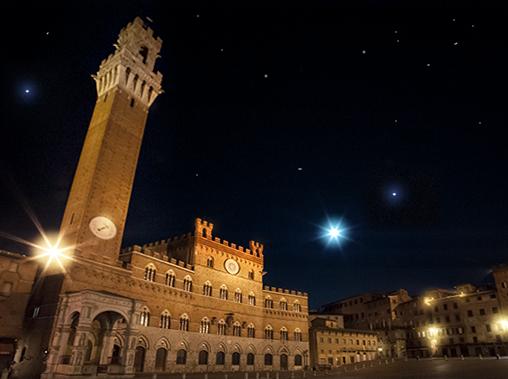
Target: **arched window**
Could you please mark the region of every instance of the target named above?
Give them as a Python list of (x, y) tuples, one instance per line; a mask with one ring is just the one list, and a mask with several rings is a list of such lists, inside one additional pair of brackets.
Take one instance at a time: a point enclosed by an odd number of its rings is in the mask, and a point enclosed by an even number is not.
[(166, 367), (167, 351), (166, 349), (161, 347), (156, 350), (155, 366), (155, 370), (157, 370), (164, 371)]
[(218, 321), (217, 328), (217, 334), (220, 335), (225, 335), (226, 333), (226, 324), (224, 320), (222, 319)]
[(240, 322), (236, 321), (233, 325), (233, 335), (239, 337), (241, 336), (241, 326)]
[(176, 277), (173, 271), (172, 270), (168, 270), (165, 275), (165, 283), (166, 285), (171, 287), (175, 287)]
[(181, 349), (177, 351), (176, 362), (176, 364), (181, 364), (185, 365), (186, 363), (187, 354), (186, 350), (182, 349)]
[(271, 308), (269, 309), (273, 308), (273, 301), (270, 296), (267, 296), (265, 299), (265, 308)]
[(302, 333), (300, 329), (298, 328), (297, 327), (294, 331), (294, 340), (300, 342), (302, 341)]
[(128, 84), (128, 80), (131, 72), (131, 70), (128, 66), (126, 70), (125, 83)]
[(214, 259), (212, 257), (208, 257), (207, 260), (207, 267), (209, 268), (213, 268), (214, 266)]
[(300, 354), (296, 354), (298, 355), (295, 355), (294, 360), (294, 366), (302, 366), (302, 356)]
[(210, 331), (210, 320), (206, 317), (205, 317), (201, 320), (200, 325), (199, 333), (208, 334)]
[(254, 365), (255, 359), (255, 355), (252, 353), (248, 353), (247, 356), (247, 365), (250, 366)]
[(224, 283), (220, 288), (219, 295), (220, 299), (227, 300), (228, 298), (228, 290), (226, 285)]
[(272, 354), (268, 353), (267, 352), (264, 356), (264, 362), (265, 366), (272, 366), (273, 362), (273, 358)]
[(149, 52), (148, 48), (146, 46), (142, 46), (139, 53), (142, 59), (142, 63), (145, 64), (146, 64), (148, 56), (148, 52)]
[(255, 328), (254, 324), (250, 323), (247, 328), (247, 336), (251, 338), (255, 338)]
[(235, 291), (235, 296), (234, 298), (235, 302), (240, 303), (242, 303), (242, 292), (238, 287)]
[(201, 365), (207, 365), (208, 363), (208, 351), (205, 350), (201, 350), (199, 353), (198, 360), (198, 364)]
[(171, 319), (169, 311), (165, 310), (166, 311), (163, 311), (160, 317), (160, 328), (166, 329), (170, 329), (170, 323)]
[(216, 353), (216, 365), (224, 365), (225, 363), (225, 353), (221, 351), (220, 351)]
[(253, 280), (254, 280), (254, 270), (250, 270), (248, 273), (248, 279)]
[(192, 279), (188, 274), (184, 279), (183, 284), (183, 288), (185, 291), (192, 292)]
[(189, 318), (187, 314), (185, 313), (181, 315), (179, 321), (179, 330), (184, 331), (189, 331)]
[(256, 304), (256, 298), (254, 292), (251, 291), (248, 296), (248, 299), (249, 305), (255, 306)]
[(156, 269), (154, 265), (150, 263), (150, 264), (145, 267), (144, 275), (144, 279), (148, 281), (155, 282), (156, 276)]
[(288, 304), (286, 300), (287, 299), (282, 298), (280, 301), (280, 309), (286, 311), (288, 310)]
[(267, 339), (273, 339), (273, 329), (271, 325), (269, 325), (265, 327), (264, 334), (264, 338)]
[(293, 304), (293, 311), (297, 312), (301, 312), (301, 304), (297, 301), (296, 300)]
[(234, 352), (232, 355), (232, 365), (240, 365), (240, 353), (238, 352)]
[(208, 296), (212, 296), (212, 286), (210, 282), (211, 281), (206, 281), (203, 286), (203, 295)]
[(280, 340), (283, 341), (287, 341), (288, 339), (288, 332), (287, 328), (283, 326), (280, 330)]
[(150, 313), (147, 307), (144, 307), (141, 312), (139, 321), (140, 320), (139, 324), (146, 327), (149, 326), (150, 314)]

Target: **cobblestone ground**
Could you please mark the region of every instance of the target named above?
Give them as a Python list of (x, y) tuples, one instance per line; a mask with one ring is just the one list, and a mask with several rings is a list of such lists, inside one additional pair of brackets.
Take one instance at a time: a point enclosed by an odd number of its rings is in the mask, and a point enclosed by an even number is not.
[(385, 363), (360, 364), (355, 366), (350, 365), (335, 371), (318, 372), (314, 375), (313, 371), (291, 373), (287, 372), (276, 373), (272, 372), (268, 373), (264, 372), (256, 373), (251, 372), (247, 374), (243, 373), (209, 373), (205, 378), (205, 374), (188, 374), (184, 377), (180, 374), (157, 374), (155, 378), (153, 374), (143, 373), (135, 376), (140, 379), (270, 379), (508, 379), (508, 358), (498, 360), (494, 359), (467, 359), (463, 360), (455, 359), (445, 360), (441, 359), (400, 361)]

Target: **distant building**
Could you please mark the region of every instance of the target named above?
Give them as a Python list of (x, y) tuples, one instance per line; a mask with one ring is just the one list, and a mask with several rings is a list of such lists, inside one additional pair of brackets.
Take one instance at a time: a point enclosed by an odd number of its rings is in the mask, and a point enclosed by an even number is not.
[(405, 332), (400, 330), (395, 323), (396, 316), (395, 309), (399, 305), (412, 299), (404, 288), (399, 290), (385, 294), (381, 293), (367, 293), (338, 300), (324, 305), (321, 310), (325, 313), (343, 314), (344, 318), (344, 324), (346, 328), (353, 329), (377, 331), (380, 339), (379, 343), (382, 348), (384, 356), (391, 357), (401, 357), (405, 355)]
[(385, 355), (395, 357), (421, 357), (442, 356), (455, 357), (508, 355), (508, 266), (502, 265), (493, 269), (493, 284), (479, 287), (469, 284), (458, 285), (453, 290), (443, 289), (435, 289), (427, 291), (420, 296), (410, 297), (405, 289), (385, 294), (368, 294), (342, 299), (323, 306), (323, 311), (343, 314), (345, 328), (374, 330), (379, 334), (379, 342)]
[(486, 355), (493, 356), (498, 354), (507, 356), (508, 338), (499, 323), (502, 317), (498, 298), (495, 287), (478, 287), (469, 284), (457, 286), (454, 291), (442, 290), (429, 291), (414, 299), (397, 307), (397, 323), (407, 331), (407, 353), (409, 357), (449, 356), (449, 357)]
[(342, 365), (376, 359), (381, 350), (376, 332), (353, 329), (345, 329), (343, 319), (341, 315), (317, 313), (313, 313), (309, 315), (310, 322), (309, 339), (311, 354), (311, 364), (313, 368), (335, 368)]

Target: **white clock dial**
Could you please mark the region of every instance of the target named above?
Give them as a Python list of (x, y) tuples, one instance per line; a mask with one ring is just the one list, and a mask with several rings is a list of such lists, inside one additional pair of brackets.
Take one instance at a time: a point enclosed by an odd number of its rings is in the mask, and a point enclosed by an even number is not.
[(101, 216), (97, 216), (92, 219), (89, 224), (90, 229), (94, 235), (101, 239), (107, 240), (113, 238), (116, 234), (117, 230), (115, 224), (109, 219), (105, 217)]
[(236, 260), (232, 259), (227, 259), (224, 264), (227, 271), (229, 273), (233, 275), (235, 275), (239, 272), (240, 268), (238, 263)]

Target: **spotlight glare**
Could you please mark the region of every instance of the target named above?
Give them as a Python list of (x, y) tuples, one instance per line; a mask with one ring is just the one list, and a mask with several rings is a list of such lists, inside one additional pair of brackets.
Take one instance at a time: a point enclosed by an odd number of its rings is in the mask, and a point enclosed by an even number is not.
[(329, 220), (326, 226), (321, 226), (320, 228), (322, 231), (320, 235), (320, 238), (326, 241), (326, 246), (338, 246), (340, 249), (343, 243), (344, 244), (346, 240), (349, 240), (349, 229), (341, 218), (337, 221), (333, 221)]

